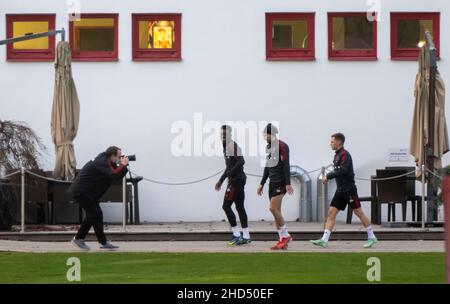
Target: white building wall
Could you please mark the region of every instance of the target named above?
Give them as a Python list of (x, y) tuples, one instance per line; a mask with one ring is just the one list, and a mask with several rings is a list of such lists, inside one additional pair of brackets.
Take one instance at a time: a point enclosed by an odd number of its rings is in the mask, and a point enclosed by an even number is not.
[[(109, 1), (92, 0), (80, 2), (83, 13), (119, 13), (119, 62), (74, 62), (73, 71), (81, 103), (80, 129), (75, 144), (79, 167), (111, 144), (123, 147), (126, 153), (137, 153), (138, 161), (132, 164), (134, 171), (154, 179), (169, 181), (185, 181), (208, 176), (224, 167), (223, 157), (174, 157), (171, 153), (171, 125), (178, 120), (193, 121), (193, 113), (201, 112), (205, 120), (279, 121), (283, 140), (290, 144), (291, 162), (307, 169), (314, 169), (331, 162), (333, 153), (329, 148), (329, 135), (337, 131), (345, 133), (348, 139), (346, 147), (352, 153), (357, 176), (368, 177), (377, 169), (388, 165), (388, 148), (408, 148), (413, 107), (413, 83), (417, 67), (417, 62), (400, 62), (390, 60), (390, 11), (441, 11), (441, 59), (438, 64), (444, 79), (450, 79), (450, 67), (447, 61), (450, 43), (450, 2), (441, 0), (399, 0), (381, 1), (380, 20), (378, 24), (378, 60), (374, 62), (334, 62), (327, 59), (327, 11), (367, 11), (366, 0), (286, 0), (233, 0), (221, 1), (197, 0)], [(6, 47), (0, 47), (0, 119), (25, 121), (40, 135), (49, 149), (43, 168), (53, 169), (54, 153), (50, 133), (50, 120), (54, 75), (53, 63), (29, 63), (6, 62)], [(224, 216), (221, 206), (223, 194), (214, 191), (214, 180), (189, 186), (169, 187), (142, 182), (140, 187), (141, 217), (147, 221), (201, 221), (222, 220)], [(316, 12), (316, 60), (312, 62), (269, 62), (265, 60), (265, 12)], [(131, 62), (131, 13), (164, 13), (182, 13), (182, 62)], [(57, 13), (57, 28), (68, 26), (66, 1), (46, 0), (1, 0), (0, 5), (0, 37), (5, 38), (5, 13)], [(259, 180), (249, 176), (246, 189), (246, 205), (250, 220), (273, 219), (267, 208), (267, 194), (262, 199), (254, 193)], [(283, 206), (287, 220), (296, 220), (299, 211), (297, 195), (287, 198)], [(107, 220), (120, 220), (120, 206), (105, 206)], [(245, 170), (256, 174), (262, 171), (257, 158), (248, 158)], [(369, 182), (358, 182), (360, 195), (368, 195), (371, 191)], [(446, 156), (443, 164), (448, 164), (450, 156)], [(314, 200), (316, 188), (313, 182)]]

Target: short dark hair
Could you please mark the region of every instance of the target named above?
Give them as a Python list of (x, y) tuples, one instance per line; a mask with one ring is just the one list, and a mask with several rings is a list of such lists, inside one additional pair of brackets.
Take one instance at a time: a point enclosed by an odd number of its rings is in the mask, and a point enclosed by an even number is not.
[(222, 127), (219, 127), (223, 130), (226, 130), (231, 131), (231, 127), (228, 125), (222, 125)]
[(118, 154), (119, 150), (122, 150), (119, 147), (115, 146), (111, 146), (107, 148), (105, 152), (106, 153), (106, 157), (108, 158), (112, 156), (116, 156)]
[(342, 133), (338, 133), (340, 132), (336, 133), (330, 136), (336, 139), (337, 140), (342, 141), (340, 142), (345, 143), (345, 135)]
[(264, 128), (263, 133), (272, 135), (273, 134), (278, 134), (278, 128), (274, 125), (271, 123), (270, 123)]
[(222, 131), (225, 131), (230, 133), (232, 132), (232, 128), (228, 125), (222, 125), (221, 128)]

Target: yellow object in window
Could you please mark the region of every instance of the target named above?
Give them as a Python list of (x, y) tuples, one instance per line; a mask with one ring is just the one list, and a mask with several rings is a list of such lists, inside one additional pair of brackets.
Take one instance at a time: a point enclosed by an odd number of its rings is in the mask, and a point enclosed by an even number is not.
[[(26, 35), (27, 34), (35, 34), (49, 31), (49, 26), (47, 21), (17, 21), (13, 23), (13, 36), (14, 38)], [(39, 38), (20, 42), (13, 43), (13, 48), (19, 50), (40, 50), (49, 48), (49, 41), (48, 37)]]
[(139, 21), (139, 49), (168, 49), (173, 48), (173, 44), (175, 40), (174, 25), (174, 21)]
[(168, 26), (154, 26), (153, 29), (154, 44), (154, 48), (172, 48), (172, 27)]

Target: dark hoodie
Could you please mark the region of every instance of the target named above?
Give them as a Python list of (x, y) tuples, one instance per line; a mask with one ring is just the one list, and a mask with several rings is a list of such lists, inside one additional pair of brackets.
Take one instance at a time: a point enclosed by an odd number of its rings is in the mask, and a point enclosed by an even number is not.
[(349, 152), (343, 148), (341, 148), (335, 151), (335, 155), (333, 161), (334, 170), (327, 174), (327, 179), (331, 180), (332, 179), (336, 179), (337, 191), (341, 192), (352, 191), (356, 189), (355, 181), (354, 176), (355, 176), (353, 166), (352, 158)]
[[(264, 185), (269, 177), (271, 183), (289, 185), (291, 184), (290, 178), (291, 178), (290, 172), (289, 149), (288, 145), (279, 139), (277, 144), (272, 145), (271, 143), (268, 144), (266, 149), (268, 154), (266, 158), (267, 158), (266, 166), (264, 169), (263, 176), (261, 180), (260, 185)], [(273, 161), (277, 160), (276, 165), (269, 166), (269, 161)]]
[(225, 160), (226, 168), (224, 172), (221, 176), (219, 181), (221, 185), (227, 177), (230, 184), (231, 183), (240, 181), (244, 181), (244, 184), (246, 179), (246, 175), (243, 168), (245, 163), (245, 161), (240, 148), (233, 140), (228, 145), (228, 147), (224, 147), (224, 156)]
[(75, 197), (84, 196), (88, 196), (97, 201), (101, 198), (115, 180), (119, 180), (123, 178), (128, 171), (127, 166), (121, 165), (117, 166), (108, 160), (104, 151), (98, 155), (95, 159), (88, 162), (85, 165), (76, 177), (75, 180), (69, 189), (70, 194)]

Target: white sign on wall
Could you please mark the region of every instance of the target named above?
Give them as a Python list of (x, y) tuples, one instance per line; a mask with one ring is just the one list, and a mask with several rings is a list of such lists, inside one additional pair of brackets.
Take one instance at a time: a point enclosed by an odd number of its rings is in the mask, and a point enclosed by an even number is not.
[(409, 154), (408, 153), (408, 149), (404, 148), (390, 148), (389, 151), (389, 162), (409, 162), (410, 158)]

